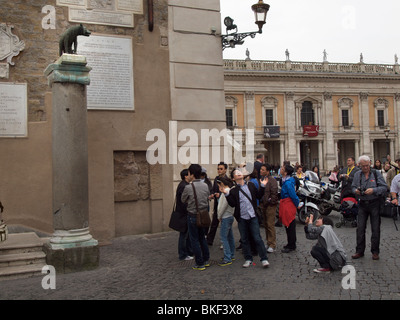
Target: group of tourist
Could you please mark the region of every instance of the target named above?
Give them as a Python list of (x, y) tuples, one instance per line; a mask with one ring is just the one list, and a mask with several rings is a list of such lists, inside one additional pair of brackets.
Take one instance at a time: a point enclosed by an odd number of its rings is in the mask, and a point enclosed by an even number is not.
[[(258, 155), (252, 173), (247, 172), (245, 167), (234, 168), (228, 176), (228, 165), (222, 162), (217, 165), (218, 173), (212, 184), (208, 178), (205, 169), (198, 164), (193, 164), (181, 172), (181, 180), (176, 192), (176, 211), (182, 212), (181, 218), (186, 220), (186, 228), (180, 231), (178, 250), (180, 260), (194, 260), (193, 270), (205, 270), (210, 264), (210, 255), (209, 246), (213, 246), (219, 224), (223, 255), (218, 265), (225, 266), (231, 265), (235, 259), (235, 251), (241, 248), (244, 259), (243, 267), (247, 268), (253, 265), (253, 256), (258, 255), (263, 268), (269, 267), (268, 254), (276, 252), (276, 241), (275, 222), (277, 207), (279, 203), (279, 219), (286, 231), (287, 243), (280, 252), (289, 253), (296, 250), (296, 212), (302, 206), (296, 193), (296, 176), (301, 179), (301, 173), (297, 165), (294, 169), (286, 160), (279, 170), (279, 182), (271, 175), (272, 167), (264, 162), (263, 155)], [(379, 260), (380, 226), (380, 210), (383, 198), (390, 194), (393, 205), (398, 206), (398, 199), (400, 192), (400, 159), (390, 163), (394, 173), (389, 188), (381, 170), (374, 169), (369, 156), (360, 156), (357, 166), (354, 157), (347, 158), (347, 167), (337, 172), (337, 180), (342, 183), (341, 199), (351, 196), (356, 198), (359, 206), (356, 236), (356, 249), (352, 259), (363, 258), (366, 247), (365, 233), (368, 217), (370, 220), (372, 233), (371, 242), (372, 260)], [(333, 230), (333, 221), (327, 217), (320, 217), (315, 221), (312, 215), (306, 220), (305, 233), (307, 239), (319, 239), (310, 254), (320, 263), (320, 268), (313, 269), (316, 272), (327, 272), (338, 269), (346, 264), (347, 257), (344, 248)], [(196, 223), (198, 210), (211, 209), (212, 220), (209, 228), (198, 227)], [(240, 237), (240, 246), (235, 249), (235, 241), (232, 228), (235, 219), (237, 221)], [(262, 238), (260, 232), (260, 217), (265, 228), (266, 246)], [(282, 184), (279, 197), (278, 193), (278, 183)], [(210, 200), (214, 200), (212, 209), (210, 208)], [(312, 170), (319, 174), (318, 170)]]

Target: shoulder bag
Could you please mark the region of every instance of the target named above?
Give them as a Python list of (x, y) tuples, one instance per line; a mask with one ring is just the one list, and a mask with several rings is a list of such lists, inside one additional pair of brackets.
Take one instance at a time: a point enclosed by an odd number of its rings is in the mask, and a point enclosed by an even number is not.
[(185, 233), (187, 230), (187, 218), (185, 214), (181, 212), (176, 210), (176, 198), (175, 200), (173, 210), (170, 218), (169, 227), (174, 230), (176, 231)]
[(198, 206), (198, 202), (196, 193), (195, 188), (193, 183), (190, 185), (192, 185), (194, 196), (196, 207), (197, 212), (196, 223), (197, 227), (206, 228), (207, 228), (211, 225), (211, 221), (208, 209), (199, 210)]

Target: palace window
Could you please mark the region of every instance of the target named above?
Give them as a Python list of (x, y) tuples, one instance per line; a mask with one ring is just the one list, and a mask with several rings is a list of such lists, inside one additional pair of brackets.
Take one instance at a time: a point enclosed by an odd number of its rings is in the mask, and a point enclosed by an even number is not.
[(315, 121), (314, 112), (312, 104), (313, 103), (309, 101), (305, 101), (302, 103), (301, 116), (301, 124), (302, 126), (307, 125), (315, 125)]
[(342, 98), (338, 100), (339, 114), (339, 126), (344, 128), (345, 129), (351, 129), (353, 125), (353, 100), (349, 98), (345, 97)]
[(225, 96), (225, 107), (226, 125), (228, 129), (230, 129), (236, 126), (237, 126), (237, 110), (238, 100), (236, 97), (232, 96)]
[(385, 129), (389, 122), (388, 115), (389, 101), (384, 98), (379, 98), (374, 101), (375, 111), (375, 126), (379, 128), (380, 129)]
[(342, 124), (344, 128), (345, 126), (345, 128), (350, 126), (349, 119), (349, 110), (347, 109), (342, 109)]
[(266, 96), (261, 99), (261, 103), (263, 112), (263, 126), (277, 125), (278, 121), (277, 120), (277, 116), (278, 100), (274, 97), (270, 96)]
[(233, 109), (231, 108), (227, 108), (226, 110), (225, 108), (226, 114), (226, 125), (229, 129), (229, 127), (233, 127), (234, 125), (233, 113)]
[(274, 114), (273, 109), (265, 109), (265, 125), (274, 125)]

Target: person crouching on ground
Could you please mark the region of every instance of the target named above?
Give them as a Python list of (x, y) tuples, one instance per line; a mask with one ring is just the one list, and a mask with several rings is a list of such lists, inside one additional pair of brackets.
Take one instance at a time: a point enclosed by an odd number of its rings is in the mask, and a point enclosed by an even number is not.
[(338, 270), (346, 264), (347, 257), (344, 249), (339, 239), (333, 230), (333, 223), (331, 219), (327, 217), (322, 217), (316, 220), (314, 227), (313, 223), (313, 214), (306, 218), (306, 224), (304, 228), (307, 239), (313, 240), (318, 239), (318, 241), (316, 245), (312, 247), (311, 254), (320, 264), (320, 268), (312, 270), (317, 273), (328, 273), (332, 270)]

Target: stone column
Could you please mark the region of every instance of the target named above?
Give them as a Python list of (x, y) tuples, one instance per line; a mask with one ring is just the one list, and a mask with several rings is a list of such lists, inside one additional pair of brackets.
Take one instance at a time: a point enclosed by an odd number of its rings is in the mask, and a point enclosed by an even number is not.
[(333, 123), (333, 110), (332, 93), (328, 92), (324, 93), (325, 112), (326, 134), (324, 140), (326, 144), (326, 167), (324, 168), (328, 171), (333, 169), (336, 164), (338, 164), (337, 153), (337, 143), (335, 149), (333, 130), (334, 132)]
[(99, 259), (98, 242), (90, 236), (88, 216), (89, 209), (88, 196), (88, 145), (86, 91), (86, 85), (90, 84), (89, 73), (91, 68), (86, 66), (86, 57), (77, 55), (63, 54), (55, 63), (48, 66), (45, 71), (49, 85), (52, 89), (52, 144), (53, 174), (53, 219), (54, 233), (49, 242), (45, 247), (47, 263), (54, 266), (57, 272), (66, 273), (97, 268)]
[(245, 92), (245, 105), (246, 119), (246, 123), (245, 127), (248, 129), (255, 129), (256, 125), (255, 108), (255, 97), (254, 92)]
[(360, 155), (360, 145), (359, 140), (355, 140), (354, 143), (354, 155), (356, 162), (357, 162)]
[(365, 155), (371, 156), (373, 150), (371, 150), (370, 137), (369, 116), (368, 101), (368, 93), (364, 92), (360, 92), (360, 99), (361, 105), (360, 103), (361, 129), (362, 134), (361, 141), (361, 152), (364, 156)]
[(323, 142), (322, 140), (318, 140), (318, 153), (319, 165), (318, 163), (319, 168), (323, 170), (325, 169), (324, 164), (325, 164), (324, 160), (323, 151)]
[(282, 165), (282, 164), (285, 159), (285, 143), (284, 141), (280, 141), (280, 160), (279, 164)]
[(296, 129), (296, 117), (294, 116), (296, 111), (294, 102), (293, 97), (294, 99), (294, 92), (287, 92), (285, 95), (286, 100), (285, 121), (288, 134), (287, 139), (288, 150), (287, 159), (283, 159), (289, 161), (294, 164), (300, 158), (300, 154), (297, 147), (295, 135)]

